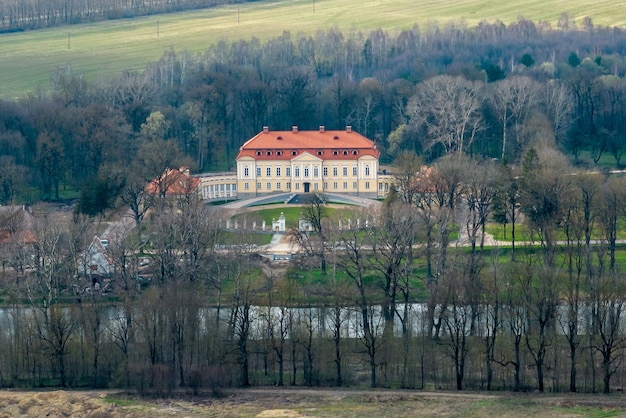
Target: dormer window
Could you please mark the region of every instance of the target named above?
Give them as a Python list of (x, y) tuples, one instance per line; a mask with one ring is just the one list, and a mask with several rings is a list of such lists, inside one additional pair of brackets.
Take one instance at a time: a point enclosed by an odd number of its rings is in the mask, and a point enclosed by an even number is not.
[(333, 150), (333, 155), (336, 156), (338, 155), (338, 151), (337, 150)]
[(323, 151), (322, 150), (318, 150), (317, 153), (318, 157), (319, 156), (323, 155)]
[(257, 151), (256, 154), (257, 156), (261, 156), (262, 154), (262, 152), (261, 151)]
[(348, 151), (346, 150), (344, 150), (343, 153), (343, 155), (348, 155)]
[(353, 155), (357, 155), (358, 153), (358, 151), (357, 150), (353, 150), (352, 153)]
[(292, 156), (296, 156), (297, 155), (297, 151), (296, 150), (292, 150), (291, 154)]
[(272, 152), (271, 151), (267, 151), (266, 154), (267, 156), (271, 156), (272, 154)]
[(282, 151), (278, 150), (277, 152), (276, 150), (276, 155), (279, 156), (283, 155), (282, 154)]

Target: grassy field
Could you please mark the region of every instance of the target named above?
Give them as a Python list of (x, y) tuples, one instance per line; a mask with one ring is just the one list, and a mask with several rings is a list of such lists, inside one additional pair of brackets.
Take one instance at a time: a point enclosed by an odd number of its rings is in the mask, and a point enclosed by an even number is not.
[(188, 416), (247, 417), (267, 418), (272, 417), (298, 418), (311, 417), (356, 418), (365, 416), (373, 418), (392, 417), (492, 417), (496, 416), (513, 418), (520, 417), (590, 417), (599, 418), (624, 416), (625, 410), (620, 396), (610, 396), (571, 394), (523, 394), (484, 392), (430, 392), (416, 391), (280, 388), (256, 388), (245, 390), (225, 390), (221, 398), (200, 397), (193, 402), (182, 400), (153, 401), (133, 399), (125, 404), (117, 403), (126, 399), (113, 395), (106, 399), (115, 405), (119, 405), (124, 412), (138, 412), (138, 416), (161, 417), (167, 407), (172, 411)]
[(12, 99), (33, 91), (38, 87), (49, 88), (53, 68), (70, 66), (92, 80), (98, 75), (143, 68), (150, 62), (157, 61), (168, 48), (200, 53), (219, 40), (230, 41), (255, 37), (264, 40), (280, 35), (284, 31), (312, 34), (321, 29), (338, 27), (345, 33), (381, 28), (392, 33), (418, 25), (465, 21), (470, 27), (482, 20), (492, 22), (499, 19), (506, 23), (517, 20), (520, 16), (537, 21), (541, 20), (555, 23), (563, 12), (580, 22), (585, 15), (591, 17), (596, 25), (624, 26), (626, 22), (626, 11), (617, 0), (600, 0), (593, 2), (578, 0), (517, 0), (508, 2), (489, 0), (427, 0), (417, 3), (410, 0), (264, 0), (256, 2), (188, 12), (111, 21), (26, 32), (0, 35), (0, 98)]

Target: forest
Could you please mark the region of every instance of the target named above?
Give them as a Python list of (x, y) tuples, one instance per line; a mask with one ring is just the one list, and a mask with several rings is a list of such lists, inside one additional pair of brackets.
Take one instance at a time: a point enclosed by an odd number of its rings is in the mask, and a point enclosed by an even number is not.
[[(412, 152), (401, 153), (393, 167), (399, 186), (379, 206), (367, 209), (346, 207), (334, 212), (320, 199), (301, 206), (302, 215), (312, 226), (311, 231), (291, 230), (286, 236), (301, 248), (291, 262), (273, 262), (252, 240), (259, 233), (245, 229), (223, 230), (221, 207), (207, 205), (192, 192), (169, 199), (138, 193), (136, 188), (126, 188), (121, 197), (124, 211), (133, 217), (127, 233), (109, 236), (105, 253), (111, 268), (107, 274), (92, 269), (89, 256), (98, 222), (77, 213), (64, 222), (50, 213), (34, 211), (30, 228), (36, 240), (21, 241), (20, 210), (0, 220), (16, 237), (2, 240), (2, 305), (0, 312), (0, 385), (10, 387), (110, 387), (165, 397), (181, 391), (196, 394), (225, 387), (267, 385), (377, 387), (417, 389), (601, 392), (622, 391), (626, 368), (624, 249), (620, 242), (626, 217), (626, 185), (622, 176), (573, 170), (568, 159), (551, 144), (539, 139), (526, 151), (520, 168), (454, 153), (438, 159), (433, 170), (419, 171), (423, 161)], [(485, 231), (494, 224), (506, 231), (500, 243), (491, 241)], [(248, 212), (248, 225), (261, 220)]]
[(223, 4), (236, 3), (232, 1), (218, 0), (103, 0), (99, 1), (89, 0), (54, 1), (2, 0), (0, 4), (0, 33), (12, 32), (83, 23), (87, 23), (107, 19), (119, 19), (185, 10), (205, 8)]
[(564, 16), (558, 28), (523, 20), (510, 24), (486, 23), (470, 29), (462, 24), (411, 29), (393, 37), (382, 31), (345, 35), (337, 30), (320, 31), (314, 36), (284, 34), (263, 44), (253, 39), (218, 43), (199, 55), (170, 50), (143, 71), (108, 76), (91, 83), (69, 66), (56, 69), (53, 75), (54, 91), (35, 91), (20, 100), (0, 102), (0, 156), (4, 169), (0, 179), (0, 203), (23, 203), (74, 196), (99, 181), (112, 187), (100, 200), (100, 208), (112, 205), (118, 192), (115, 178), (132, 166), (141, 146), (148, 146), (155, 135), (171, 144), (196, 172), (230, 170), (239, 146), (266, 125), (273, 129), (289, 129), (293, 124), (311, 130), (322, 124), (331, 129), (342, 129), (347, 125), (375, 141), (383, 154), (381, 163), (391, 163), (403, 150), (413, 150), (430, 162), (455, 149), (479, 158), (503, 158), (516, 165), (532, 134), (545, 125), (561, 150), (579, 164), (619, 167), (623, 151), (624, 73), (624, 29), (595, 27), (588, 18), (584, 27), (576, 27)]
[[(35, 213), (32, 227), (37, 240), (31, 247), (12, 239), (2, 244), (2, 306), (0, 317), (0, 382), (2, 386), (121, 387), (164, 396), (180, 388), (193, 392), (230, 385), (361, 385), (410, 388), (610, 392), (623, 389), (625, 367), (623, 250), (620, 245), (626, 199), (623, 178), (605, 169), (620, 167), (624, 146), (624, 30), (594, 26), (589, 18), (579, 28), (564, 15), (557, 27), (522, 19), (509, 25), (494, 23), (417, 27), (392, 36), (382, 31), (343, 34), (334, 28), (311, 36), (286, 34), (263, 43), (257, 40), (218, 43), (200, 55), (170, 50), (143, 71), (111, 75), (91, 83), (67, 66), (54, 72), (54, 92), (36, 91), (20, 100), (0, 102), (0, 204), (13, 204), (79, 198), (71, 222), (65, 224), (44, 213)], [(250, 243), (250, 234), (222, 231), (216, 223), (218, 207), (208, 206), (191, 194), (170, 201), (143, 194), (145, 183), (168, 167), (187, 164), (197, 172), (229, 170), (240, 145), (261, 129), (315, 128), (322, 123), (329, 129), (352, 128), (375, 141), (399, 186), (377, 210), (353, 212), (349, 219), (367, 219), (356, 228), (342, 230), (323, 204), (313, 202), (302, 210), (315, 229), (311, 234), (292, 233), (305, 255), (288, 267), (265, 262)], [(91, 275), (82, 255), (93, 239), (94, 221), (114, 209), (129, 210), (135, 226), (128, 235), (109, 242), (107, 252), (115, 268), (106, 287)], [(490, 223), (500, 225), (510, 246), (489, 245), (485, 232)], [(1, 220), (6, 231), (17, 233), (20, 224), (10, 217)], [(425, 163), (435, 168), (426, 175), (420, 168)]]

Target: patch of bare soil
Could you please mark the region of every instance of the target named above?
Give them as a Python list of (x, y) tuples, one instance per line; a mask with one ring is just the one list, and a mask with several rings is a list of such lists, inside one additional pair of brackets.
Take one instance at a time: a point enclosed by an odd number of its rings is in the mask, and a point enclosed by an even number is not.
[(126, 411), (113, 404), (104, 402), (105, 392), (72, 392), (60, 391), (38, 392), (21, 392), (5, 391), (0, 393), (0, 417), (31, 417), (35, 418), (44, 417), (71, 417), (102, 418), (109, 417), (113, 418), (129, 416)]

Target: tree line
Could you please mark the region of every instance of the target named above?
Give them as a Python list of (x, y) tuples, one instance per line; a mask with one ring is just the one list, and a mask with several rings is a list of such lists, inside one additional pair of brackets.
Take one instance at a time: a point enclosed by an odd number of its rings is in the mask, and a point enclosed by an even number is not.
[[(246, 231), (223, 231), (217, 222), (219, 209), (206, 206), (191, 192), (174, 198), (143, 195), (143, 204), (138, 206), (131, 189), (123, 203), (134, 214), (135, 228), (109, 238), (107, 253), (113, 268), (110, 278), (95, 276), (84, 253), (93, 240), (93, 221), (77, 214), (67, 227), (46, 214), (36, 214), (33, 230), (37, 240), (32, 248), (15, 238), (2, 245), (2, 284), (4, 304), (0, 315), (0, 383), (4, 386), (62, 386), (119, 387), (164, 396), (181, 389), (196, 393), (225, 386), (278, 385), (401, 387), (405, 388), (609, 392), (622, 387), (626, 372), (623, 363), (625, 353), (623, 252), (618, 241), (618, 225), (626, 219), (624, 177), (576, 171), (552, 142), (539, 135), (524, 152), (522, 165), (516, 167), (454, 153), (443, 157), (428, 171), (414, 152), (403, 152), (393, 165), (398, 185), (378, 208), (346, 211), (331, 216), (322, 200), (314, 200), (301, 210), (312, 231), (291, 231), (303, 254), (288, 266), (272, 263), (258, 254)], [(508, 246), (494, 246), (484, 233), (488, 221), (508, 227)], [(518, 239), (520, 224), (528, 229), (530, 238)], [(3, 218), (3, 224), (17, 232), (19, 225)]]
[(212, 7), (218, 5), (234, 3), (234, 1), (214, 0), (84, 0), (56, 1), (2, 0), (0, 4), (0, 33), (55, 27), (65, 25), (94, 22), (99, 20), (128, 18), (149, 15)]
[(4, 168), (0, 181), (0, 203), (59, 199), (66, 190), (93, 190), (92, 184), (101, 183), (97, 207), (85, 213), (101, 212), (115, 200), (120, 188), (115, 180), (138, 158), (139, 147), (157, 137), (170, 143), (195, 171), (222, 171), (231, 169), (239, 146), (264, 126), (285, 130), (296, 124), (303, 129), (315, 129), (321, 124), (336, 130), (349, 125), (376, 142), (384, 163), (389, 163), (405, 150), (413, 150), (430, 162), (445, 154), (457, 152), (518, 163), (530, 137), (541, 131), (556, 137), (558, 146), (577, 161), (621, 165), (624, 148), (624, 30), (594, 26), (588, 18), (578, 27), (565, 17), (558, 28), (521, 19), (507, 26), (498, 22), (467, 28), (462, 23), (409, 29), (393, 36), (380, 30), (345, 34), (334, 28), (310, 36), (285, 34), (263, 43), (255, 39), (212, 45), (202, 55), (170, 50), (141, 72), (129, 71), (90, 82), (71, 66), (57, 68), (51, 76), (51, 89), (40, 89), (16, 102), (0, 102), (0, 156)]

